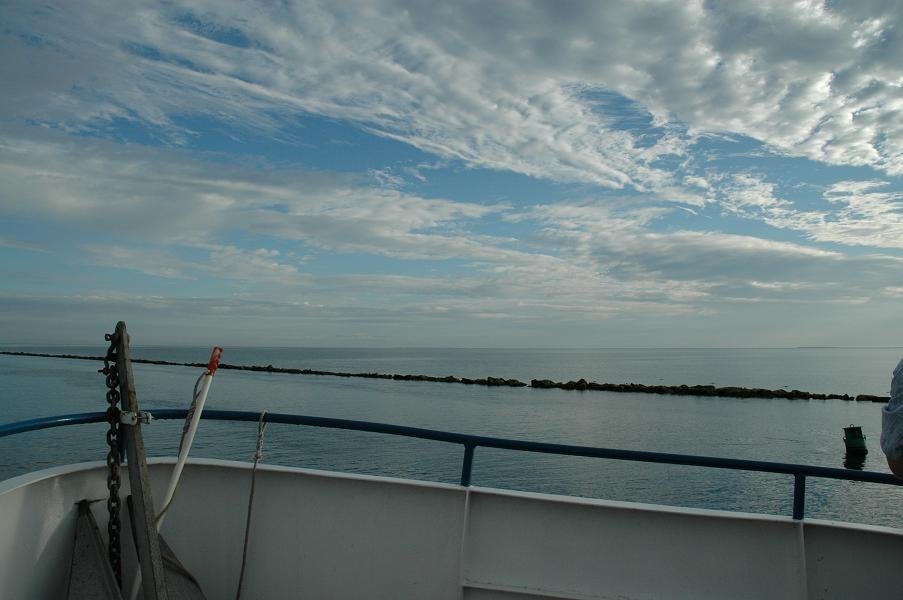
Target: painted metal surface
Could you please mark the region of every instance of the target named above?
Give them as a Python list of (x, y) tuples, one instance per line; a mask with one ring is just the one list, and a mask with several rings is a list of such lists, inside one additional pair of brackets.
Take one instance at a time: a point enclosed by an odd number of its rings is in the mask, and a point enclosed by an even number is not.
[[(158, 535), (165, 576), (167, 595), (169, 600), (206, 600), (200, 585), (194, 577), (184, 566), (162, 536)], [(127, 496), (127, 504), (132, 536), (135, 537), (135, 511), (132, 496)], [(140, 586), (139, 572), (132, 583), (132, 592), (137, 596)]]
[(107, 556), (106, 547), (102, 539), (90, 505), (85, 499), (77, 503), (76, 533), (69, 575), (67, 600), (122, 600), (116, 579)]
[(788, 520), (748, 515), (730, 515), (592, 502), (556, 502), (553, 498), (492, 493), (474, 494), (470, 511), (464, 581), (467, 590), (487, 591), (501, 591), (540, 594), (563, 598), (619, 598), (720, 599), (805, 598), (805, 571), (794, 529), (801, 525)]
[[(628, 599), (802, 598), (830, 600), (866, 597), (878, 600), (899, 597), (898, 567), (903, 561), (903, 531), (879, 527), (844, 525), (820, 521), (553, 496), (279, 467), (260, 466), (251, 531), (246, 597), (501, 599), (519, 598)], [(105, 489), (103, 464), (95, 463), (29, 474), (0, 484), (0, 598), (56, 598), (64, 595), (75, 524), (75, 500), (103, 496)], [(206, 460), (189, 462), (163, 534), (210, 599), (234, 597), (250, 478), (249, 464)], [(150, 480), (155, 493), (165, 487), (173, 461), (151, 461)], [(127, 585), (136, 567), (127, 561), (124, 566)], [(123, 536), (125, 557), (133, 554), (128, 536)]]

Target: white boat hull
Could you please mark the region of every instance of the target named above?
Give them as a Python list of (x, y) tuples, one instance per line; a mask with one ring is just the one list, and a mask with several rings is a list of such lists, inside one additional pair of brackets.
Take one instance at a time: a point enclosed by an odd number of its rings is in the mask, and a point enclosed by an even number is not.
[[(506, 599), (550, 598), (643, 600), (665, 598), (695, 600), (806, 598), (814, 599), (899, 598), (903, 586), (897, 574), (903, 561), (903, 530), (779, 517), (584, 499), (261, 465), (258, 471), (243, 598), (347, 598)], [(65, 597), (78, 499), (106, 499), (106, 472), (103, 463), (86, 463), (41, 471), (0, 483), (0, 599), (55, 599)], [(249, 464), (214, 460), (190, 461), (162, 532), (184, 565), (191, 571), (210, 600), (234, 598), (240, 564), (251, 472)], [(150, 474), (158, 502), (172, 468), (172, 460), (151, 460)], [(123, 513), (123, 554), (133, 556), (127, 514)], [(106, 504), (98, 501), (93, 510), (103, 532), (106, 526)], [(135, 571), (133, 560), (124, 561), (126, 590)], [(123, 478), (123, 498), (128, 492), (128, 480)]]

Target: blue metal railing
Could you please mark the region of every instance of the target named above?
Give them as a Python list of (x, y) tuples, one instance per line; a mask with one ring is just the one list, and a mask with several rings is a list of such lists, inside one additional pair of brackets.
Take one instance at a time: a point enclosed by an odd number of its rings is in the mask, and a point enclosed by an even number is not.
[[(859, 481), (891, 485), (903, 485), (903, 481), (890, 474), (786, 463), (747, 460), (557, 444), (488, 437), (372, 422), (268, 412), (263, 418), (266, 422), (309, 426), (378, 433), (459, 444), (464, 447), (460, 482), (462, 486), (470, 486), (475, 448), (479, 447), (562, 455), (728, 469), (794, 475), (793, 519), (804, 519), (806, 482), (806, 477)], [(91, 412), (40, 418), (0, 425), (0, 437), (59, 426), (106, 422), (106, 412)], [(204, 419), (227, 421), (260, 421), (260, 413), (250, 411), (206, 410), (201, 414)], [(184, 419), (187, 411), (183, 409), (159, 409), (150, 411), (155, 419)]]

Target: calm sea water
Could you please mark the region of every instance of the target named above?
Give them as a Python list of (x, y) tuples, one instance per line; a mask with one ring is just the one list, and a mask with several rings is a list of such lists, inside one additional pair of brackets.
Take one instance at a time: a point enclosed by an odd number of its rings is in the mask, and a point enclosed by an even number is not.
[[(448, 384), (219, 371), (207, 407), (295, 413), (385, 422), (461, 432), (551, 442), (843, 467), (842, 427), (851, 423), (863, 426), (870, 449), (864, 469), (888, 472), (878, 445), (881, 405), (871, 403), (711, 398), (481, 387)], [(816, 392), (887, 394), (892, 370), (903, 354), (900, 349), (620, 350), (328, 349), (228, 348), (223, 362), (317, 369), (482, 377), (580, 379), (614, 382), (729, 385), (797, 389)], [(789, 515), (793, 480), (786, 476), (477, 449), (472, 482), (479, 485), (623, 500)], [(453, 482), (458, 480), (462, 452), (459, 446), (358, 433), (278, 425), (269, 426), (263, 460), (270, 463)], [(98, 362), (0, 356), (0, 422), (104, 408), (104, 386)], [(88, 425), (29, 433), (0, 440), (0, 479), (56, 464), (104, 458), (104, 426)], [(808, 481), (807, 516), (903, 527), (901, 488), (849, 482)], [(143, 407), (186, 408), (199, 369), (135, 364), (136, 387)], [(257, 425), (203, 422), (192, 455), (247, 460), (253, 455)], [(171, 455), (176, 452), (181, 423), (157, 422), (144, 430), (151, 455)], [(210, 349), (134, 347), (134, 357), (205, 363)], [(31, 351), (99, 355), (104, 351), (99, 347), (17, 348)]]

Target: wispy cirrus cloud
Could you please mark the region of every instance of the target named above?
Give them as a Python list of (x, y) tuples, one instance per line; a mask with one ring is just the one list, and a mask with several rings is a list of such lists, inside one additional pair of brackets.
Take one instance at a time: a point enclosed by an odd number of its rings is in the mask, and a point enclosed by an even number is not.
[(5, 248), (18, 250), (22, 250), (30, 252), (38, 252), (45, 253), (49, 251), (46, 248), (39, 244), (27, 241), (20, 240), (13, 237), (0, 235), (0, 248)]
[(484, 236), (469, 236), (456, 229), (456, 225), (499, 211), (499, 207), (422, 197), (390, 189), (365, 187), (353, 176), (300, 169), (264, 170), (214, 162), (207, 155), (184, 152), (171, 153), (139, 146), (124, 146), (101, 140), (79, 139), (77, 143), (51, 131), (27, 136), (0, 136), (0, 206), (6, 214), (76, 224), (88, 231), (107, 231), (133, 242), (188, 245), (219, 244), (229, 230), (239, 230), (264, 236), (301, 241), (314, 247), (330, 250), (367, 252), (404, 258), (491, 258), (494, 244), (504, 242)]
[[(762, 2), (747, 6), (729, 2), (519, 3), (432, 5), (401, 0), (224, 4), (210, 0), (106, 3), (88, 0), (77, 3), (6, 3), (0, 54), (0, 213), (17, 231), (0, 231), (0, 249), (49, 251), (15, 255), (24, 264), (3, 267), (0, 301), (26, 314), (29, 304), (54, 307), (54, 297), (21, 290), (52, 286), (56, 258), (85, 278), (98, 293), (77, 292), (74, 273), (57, 294), (88, 312), (103, 304), (196, 315), (208, 300), (222, 314), (296, 319), (309, 325), (394, 327), (416, 338), (426, 323), (446, 322), (445, 335), (484, 332), (462, 323), (512, 323), (554, 334), (558, 324), (619, 323), (641, 318), (743, 320), (752, 307), (797, 305), (866, 311), (899, 300), (903, 230), (898, 176), (903, 173), (901, 8), (893, 3)], [(790, 164), (805, 171), (799, 194), (782, 174)], [(480, 187), (493, 176), (517, 189), (489, 195)], [(127, 269), (130, 293), (110, 293), (109, 281)]]
[[(192, 134), (175, 121), (183, 115), (213, 115), (239, 128), (277, 127), (298, 112), (351, 120), (381, 135), (393, 137), (434, 154), (474, 165), (558, 180), (645, 189), (678, 188), (672, 173), (657, 163), (664, 156), (683, 156), (693, 138), (666, 126), (675, 122), (692, 131), (738, 133), (760, 140), (776, 150), (834, 164), (869, 165), (895, 175), (903, 172), (899, 95), (903, 46), (894, 32), (901, 8), (885, 3), (840, 4), (768, 2), (740, 6), (733, 3), (640, 2), (620, 5), (524, 3), (518, 5), (467, 3), (442, 8), (395, 0), (337, 5), (303, 1), (265, 6), (187, 0), (163, 5), (116, 3), (47, 6), (37, 22), (26, 5), (11, 5), (6, 12), (11, 30), (29, 31), (30, 38), (7, 38), (7, 62), (18, 91), (10, 96), (6, 110), (62, 127), (95, 129), (116, 118), (141, 122), (176, 140)], [(596, 90), (634, 100), (650, 120), (639, 129), (622, 127), (593, 98)], [(57, 80), (59, 65), (69, 63), (65, 76)]]
[(903, 248), (903, 192), (888, 188), (888, 182), (872, 180), (842, 181), (830, 184), (823, 192), (824, 209), (798, 209), (792, 201), (779, 197), (775, 184), (767, 181), (763, 177), (746, 174), (737, 174), (720, 189), (725, 194), (722, 206), (729, 211), (751, 219), (760, 220), (776, 228), (800, 231), (816, 242), (830, 242), (852, 246), (867, 246), (879, 248)]
[[(414, 312), (417, 306), (468, 306), (471, 314), (484, 313), (492, 305), (496, 314), (525, 315), (551, 311), (597, 319), (636, 310), (661, 314), (703, 310), (720, 301), (795, 297), (815, 301), (845, 301), (844, 283), (857, 279), (867, 297), (903, 275), (900, 258), (878, 255), (851, 258), (837, 251), (743, 235), (695, 230), (658, 231), (655, 226), (674, 211), (673, 204), (613, 199), (545, 204), (523, 209), (421, 197), (392, 189), (364, 187), (354, 177), (295, 169), (248, 168), (211, 162), (206, 155), (179, 150), (175, 155), (139, 146), (123, 146), (102, 140), (81, 140), (77, 148), (63, 135), (51, 132), (25, 139), (5, 135), (0, 144), (0, 202), (5, 213), (83, 227), (87, 233), (81, 244), (85, 262), (99, 267), (129, 269), (159, 278), (202, 281), (208, 278), (265, 284), (285, 298), (295, 297), (300, 287), (322, 304), (379, 293), (378, 303), (402, 302)], [(374, 255), (404, 261), (465, 261), (463, 273), (414, 276), (388, 273), (378, 276), (352, 270), (332, 275), (306, 272), (306, 253)], [(768, 183), (746, 176), (736, 176), (737, 192), (724, 205), (753, 216), (769, 215), (775, 225), (780, 217), (799, 226), (804, 220), (786, 217), (786, 203), (774, 197)], [(477, 232), (491, 216), (536, 229), (524, 240)], [(872, 187), (838, 184), (834, 194), (872, 193)], [(253, 236), (258, 244), (240, 246), (228, 240), (236, 235)], [(880, 204), (879, 198), (856, 205)], [(873, 274), (862, 280), (861, 270)]]
[(241, 281), (268, 282), (290, 285), (302, 283), (305, 279), (300, 272), (294, 257), (282, 257), (279, 251), (265, 248), (245, 249), (231, 245), (205, 244), (187, 246), (189, 250), (201, 249), (205, 254), (204, 258), (192, 260), (176, 256), (175, 249), (169, 251), (145, 246), (86, 245), (81, 248), (86, 254), (85, 261), (99, 267), (133, 270), (156, 277), (175, 279), (197, 279), (203, 277), (214, 277)]
[[(585, 202), (578, 204), (563, 203), (539, 206), (519, 218), (533, 219), (542, 226), (545, 238), (585, 265), (615, 280), (634, 283), (643, 282), (648, 286), (679, 286), (695, 292), (694, 304), (730, 301), (797, 300), (815, 303), (825, 301), (858, 303), (871, 296), (880, 296), (888, 282), (903, 280), (903, 258), (879, 254), (848, 256), (842, 252), (746, 235), (690, 230), (656, 231), (653, 224), (675, 209), (661, 206), (637, 208), (630, 203), (618, 205)], [(762, 205), (763, 201), (757, 195), (747, 204)], [(781, 205), (777, 202), (764, 201), (765, 206)]]

